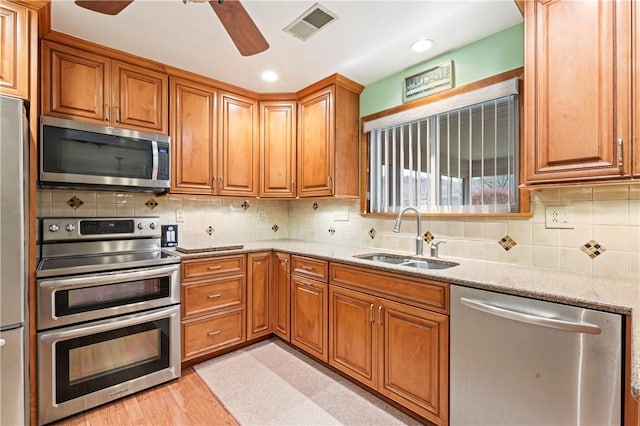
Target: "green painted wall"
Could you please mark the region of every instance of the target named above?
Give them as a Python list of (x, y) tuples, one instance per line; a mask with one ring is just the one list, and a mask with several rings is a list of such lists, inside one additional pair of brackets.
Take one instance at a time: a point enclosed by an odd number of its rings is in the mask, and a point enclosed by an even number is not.
[(524, 50), (524, 25), (521, 23), (468, 45), (433, 58), (365, 87), (360, 96), (360, 117), (366, 116), (402, 104), (402, 86), (404, 78), (450, 59), (454, 60), (454, 86), (458, 87), (499, 73), (523, 66)]

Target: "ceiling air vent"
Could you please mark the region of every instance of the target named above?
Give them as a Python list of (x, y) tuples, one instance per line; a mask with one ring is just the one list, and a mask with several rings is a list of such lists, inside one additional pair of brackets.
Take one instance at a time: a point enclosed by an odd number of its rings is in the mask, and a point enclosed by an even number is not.
[(286, 27), (285, 26), (284, 31), (301, 40), (305, 41), (320, 30), (338, 18), (336, 14), (317, 3)]

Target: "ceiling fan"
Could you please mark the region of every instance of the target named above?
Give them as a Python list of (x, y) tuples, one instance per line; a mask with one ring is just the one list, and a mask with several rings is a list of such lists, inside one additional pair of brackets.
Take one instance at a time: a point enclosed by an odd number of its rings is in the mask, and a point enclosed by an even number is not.
[[(208, 2), (222, 23), (227, 32), (242, 56), (250, 56), (259, 53), (268, 49), (269, 45), (239, 0), (210, 0)], [(133, 0), (76, 0), (75, 3), (79, 6), (97, 12), (110, 15), (116, 15), (133, 2)], [(184, 3), (191, 2), (203, 2), (207, 0), (183, 0)]]

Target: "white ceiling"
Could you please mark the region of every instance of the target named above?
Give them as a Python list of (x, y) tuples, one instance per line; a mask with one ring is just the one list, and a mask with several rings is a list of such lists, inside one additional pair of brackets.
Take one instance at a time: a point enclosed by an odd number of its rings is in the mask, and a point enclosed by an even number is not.
[[(294, 92), (337, 72), (366, 86), (419, 63), (519, 23), (522, 18), (513, 0), (340, 1), (336, 0), (320, 0), (320, 4), (337, 14), (339, 18), (304, 42), (284, 32), (284, 28), (313, 5), (315, 1), (295, 0), (276, 1), (268, 0), (243, 0), (244, 6), (270, 45), (269, 50), (246, 58), (240, 55), (208, 3), (184, 3), (180, 0), (136, 0), (117, 16), (104, 15), (81, 8), (69, 0), (52, 0), (52, 28), (58, 31), (203, 75), (261, 93)], [(410, 43), (421, 38), (432, 38), (436, 44), (429, 52), (415, 53), (409, 50)], [(277, 82), (268, 83), (261, 80), (260, 75), (266, 69), (274, 70), (281, 76)]]

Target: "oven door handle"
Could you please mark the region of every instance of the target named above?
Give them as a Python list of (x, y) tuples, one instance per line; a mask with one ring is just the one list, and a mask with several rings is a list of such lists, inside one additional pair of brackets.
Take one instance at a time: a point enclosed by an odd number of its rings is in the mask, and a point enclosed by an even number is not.
[(179, 271), (179, 265), (170, 265), (172, 266), (151, 268), (132, 272), (116, 272), (103, 275), (98, 274), (86, 276), (70, 278), (64, 278), (45, 280), (39, 282), (39, 288), (54, 288), (57, 290), (71, 289), (81, 287), (91, 287), (114, 283), (122, 283), (127, 281), (152, 278), (166, 276), (172, 273)]
[(77, 325), (72, 328), (64, 330), (47, 332), (43, 333), (39, 336), (39, 340), (44, 341), (54, 341), (65, 340), (113, 330), (127, 327), (150, 321), (179, 315), (181, 306), (177, 305), (157, 311), (140, 313), (123, 317), (116, 317), (106, 320), (101, 321), (97, 324), (91, 325)]

